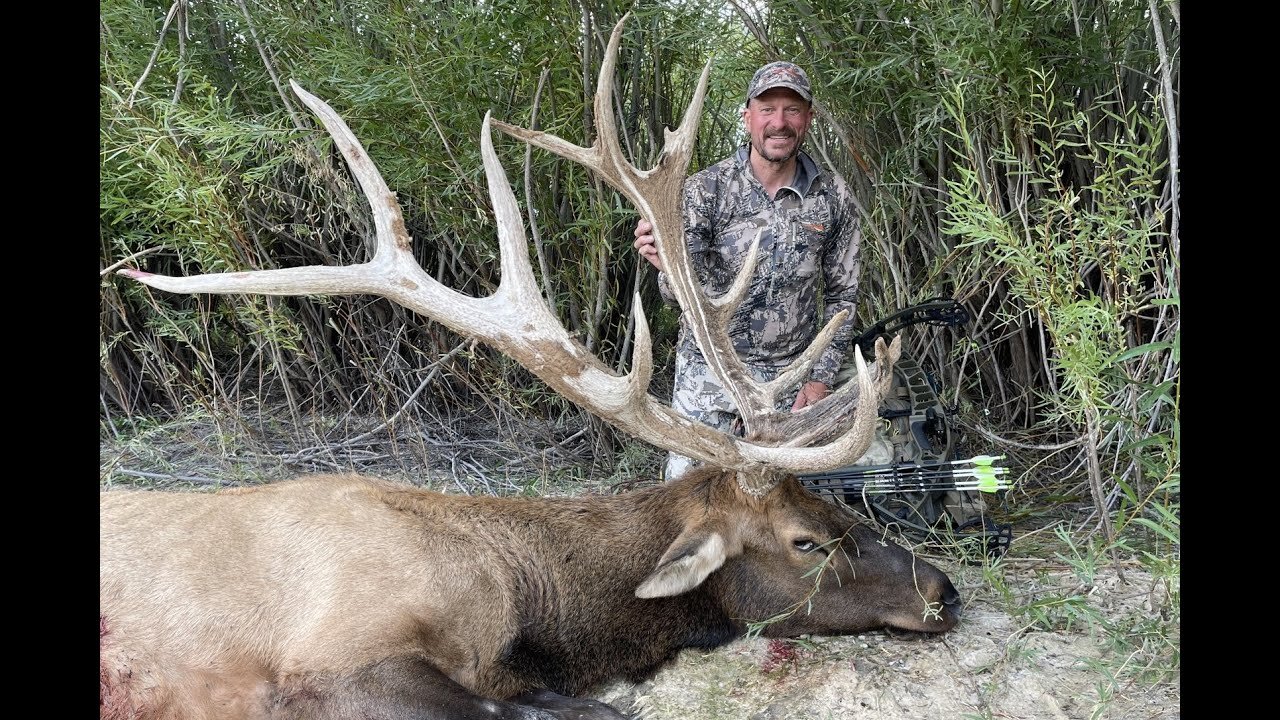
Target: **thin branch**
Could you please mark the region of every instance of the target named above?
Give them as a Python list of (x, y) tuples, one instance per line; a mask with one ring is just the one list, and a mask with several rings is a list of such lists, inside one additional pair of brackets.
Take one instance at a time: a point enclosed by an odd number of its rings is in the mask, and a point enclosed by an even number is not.
[(159, 53), (163, 45), (163, 41), (168, 29), (180, 6), (185, 3), (185, 0), (175, 0), (167, 14), (151, 56), (142, 74), (135, 84), (126, 102), (126, 107), (132, 109), (134, 99), (150, 72), (153, 68)]
[(264, 47), (260, 41), (244, 0), (237, 0), (237, 4), (241, 10), (254, 43), (276, 90), (281, 98), (283, 105), (291, 117), (296, 128), (301, 131), (305, 131), (306, 129), (293, 107), (279, 80), (275, 70)]
[(208, 485), (239, 485), (234, 481), (230, 481), (208, 478), (200, 476), (192, 476), (147, 472), (124, 469), (116, 469), (114, 472), (124, 475), (153, 479), (170, 480)]
[(130, 255), (100, 271), (100, 277), (104, 277), (137, 258), (159, 250), (163, 249), (163, 246), (153, 246)]
[(1087, 437), (1081, 436), (1067, 442), (1050, 445), (1036, 445), (1023, 443), (1003, 437), (977, 424), (972, 424), (972, 428), (988, 440), (1008, 446), (1022, 449), (1048, 451), (1058, 451), (1078, 445), (1084, 441)]
[(187, 46), (186, 41), (189, 36), (188, 17), (188, 6), (186, 0), (176, 0), (181, 7), (178, 13), (178, 26), (176, 31), (178, 38), (179, 50), (175, 85), (170, 104), (177, 105), (181, 96), (185, 80), (185, 70), (187, 55)]
[[(533, 201), (532, 164), (532, 144), (525, 144), (524, 181), (526, 201), (528, 208), (528, 222), (542, 280), (544, 298), (549, 306), (554, 307), (554, 295), (551, 283), (551, 275)], [(545, 61), (537, 86), (533, 100), (529, 128), (535, 131), (539, 129), (538, 118), (544, 86), (549, 74), (549, 68)]]
[[(445, 363), (465, 348), (473, 344), (472, 340), (466, 339), (433, 363), (428, 374), (419, 384), (397, 411), (376, 427), (364, 433), (343, 441), (335, 445), (328, 446), (324, 449), (346, 448), (363, 441), (392, 426), (416, 399), (429, 383), (434, 380)], [(296, 461), (321, 448), (313, 447), (303, 449), (282, 458), (286, 462)]]
[(1171, 225), (1170, 240), (1175, 261), (1180, 257), (1179, 225), (1180, 217), (1179, 192), (1179, 136), (1168, 52), (1166, 46), (1157, 0), (1149, 0), (1149, 5), (1154, 33), (1160, 59), (1160, 76), (1162, 87), (1163, 103), (1168, 127), (1169, 179), (1171, 194)]

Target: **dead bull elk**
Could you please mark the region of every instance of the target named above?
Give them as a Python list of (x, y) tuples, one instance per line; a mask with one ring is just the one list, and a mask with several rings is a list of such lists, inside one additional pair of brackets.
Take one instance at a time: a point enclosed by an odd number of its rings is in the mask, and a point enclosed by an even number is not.
[(701, 290), (685, 253), (678, 202), (710, 73), (709, 61), (680, 128), (668, 134), (656, 168), (640, 172), (621, 155), (610, 101), (622, 21), (613, 31), (594, 100), (599, 136), (591, 148), (498, 122), (503, 131), (589, 167), (630, 199), (650, 219), (673, 289), (705, 355), (744, 414), (746, 437), (729, 436), (682, 417), (647, 393), (652, 365), (648, 327), (636, 300), (636, 349), (629, 375), (617, 376), (568, 334), (539, 296), (513, 192), (493, 148), (488, 116), (483, 123), (482, 152), (501, 245), (501, 286), (490, 298), (467, 297), (441, 285), (415, 263), (397, 201), (355, 137), (332, 108), (294, 84), (293, 89), (325, 124), (372, 204), (377, 248), (368, 263), (343, 267), (306, 267), (173, 278), (130, 269), (120, 273), (156, 288), (180, 293), (377, 294), (506, 352), (563, 395), (638, 438), (707, 463), (679, 480), (618, 496), (553, 499), (449, 496), (353, 475), (318, 476), (217, 494), (110, 491), (101, 493), (101, 716), (105, 718), (290, 718), (314, 720), (358, 718), (621, 718), (603, 703), (571, 697), (611, 678), (643, 679), (686, 647), (714, 648), (742, 635), (751, 621), (773, 620), (762, 631), (772, 637), (846, 633), (887, 626), (920, 631), (947, 631), (958, 621), (959, 595), (945, 574), (866, 527), (851, 513), (804, 490), (794, 475), (844, 466), (865, 452), (899, 347), (879, 345), (872, 368), (857, 355), (858, 377), (806, 413), (776, 413), (774, 397), (806, 373), (843, 317), (833, 318), (805, 354), (771, 383), (755, 383), (735, 354), (725, 328), (754, 265), (750, 258), (729, 294), (709, 299)]

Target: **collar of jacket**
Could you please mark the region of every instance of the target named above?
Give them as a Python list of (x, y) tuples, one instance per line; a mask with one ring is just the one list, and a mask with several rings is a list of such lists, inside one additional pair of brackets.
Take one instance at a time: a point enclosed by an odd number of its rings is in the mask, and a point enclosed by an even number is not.
[[(789, 184), (783, 187), (795, 192), (802, 198), (807, 196), (814, 182), (822, 172), (806, 151), (801, 150), (797, 157), (797, 174)], [(742, 171), (749, 173), (749, 160), (750, 144), (746, 143), (738, 148), (736, 159)]]

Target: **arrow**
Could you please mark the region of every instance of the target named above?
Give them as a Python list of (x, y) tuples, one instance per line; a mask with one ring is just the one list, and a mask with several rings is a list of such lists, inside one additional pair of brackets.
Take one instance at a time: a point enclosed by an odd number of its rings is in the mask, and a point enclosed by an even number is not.
[[(949, 461), (931, 461), (924, 463), (904, 463), (876, 466), (857, 466), (829, 472), (801, 476), (810, 486), (823, 489), (842, 489), (847, 491), (877, 494), (907, 491), (935, 492), (953, 490), (974, 490), (991, 493), (1010, 488), (1010, 482), (998, 476), (1009, 474), (1008, 468), (991, 466), (995, 461), (1002, 460), (1005, 456), (978, 455), (972, 458)], [(974, 466), (966, 468), (952, 467), (967, 464)]]

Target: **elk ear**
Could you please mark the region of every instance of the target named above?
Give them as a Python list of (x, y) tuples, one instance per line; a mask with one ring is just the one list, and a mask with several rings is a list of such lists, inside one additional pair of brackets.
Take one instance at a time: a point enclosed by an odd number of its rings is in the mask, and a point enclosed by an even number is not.
[(685, 530), (672, 544), (660, 560), (654, 572), (642, 582), (635, 592), (636, 597), (645, 599), (678, 595), (698, 586), (713, 572), (723, 565), (728, 556), (725, 537), (719, 532), (700, 526)]

